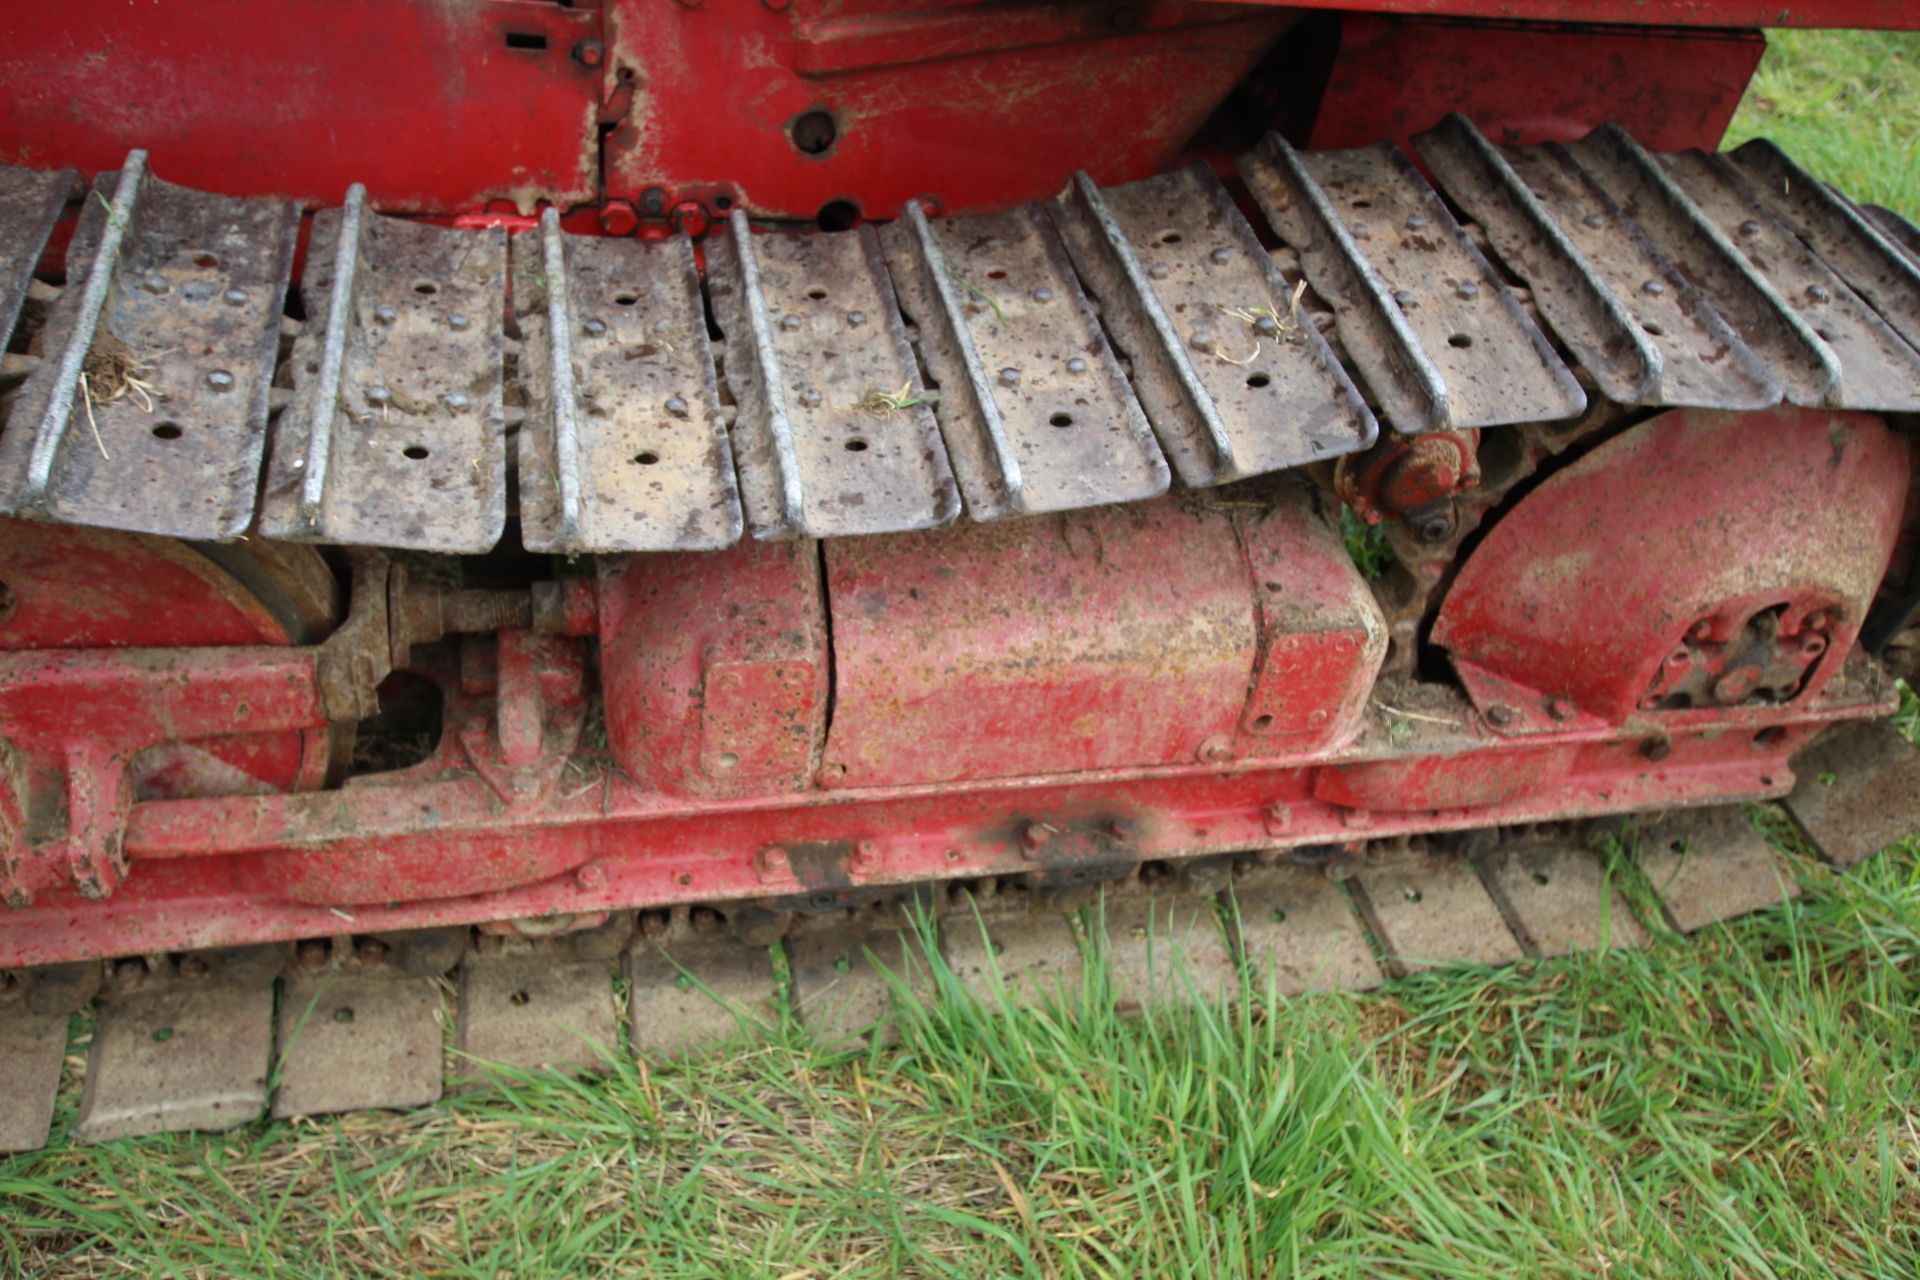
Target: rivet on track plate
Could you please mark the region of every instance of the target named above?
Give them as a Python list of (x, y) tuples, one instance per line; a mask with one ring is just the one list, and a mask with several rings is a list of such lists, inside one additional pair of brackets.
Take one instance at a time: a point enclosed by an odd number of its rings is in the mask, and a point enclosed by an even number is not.
[(1066, 364), (1067, 372), (1076, 374), (1083, 373), (1089, 368), (1085, 359), (1077, 357), (1069, 359)]
[(1761, 229), (1761, 225), (1757, 220), (1749, 219), (1742, 222), (1738, 229), (1741, 235), (1750, 237), (1758, 234)]
[(798, 331), (802, 326), (802, 320), (800, 316), (791, 313), (783, 316), (780, 322), (782, 329), (788, 331)]
[(236, 306), (245, 304), (248, 300), (248, 294), (244, 289), (236, 288), (230, 288), (222, 294), (224, 302)]
[(582, 328), (589, 336), (600, 336), (606, 332), (607, 327), (604, 321), (596, 318), (586, 321)]
[(382, 324), (393, 324), (398, 314), (392, 306), (382, 305), (375, 308), (374, 315), (376, 320)]
[(213, 370), (208, 373), (206, 379), (208, 386), (217, 391), (223, 391), (231, 389), (234, 384), (234, 376), (227, 370)]
[(1468, 299), (1476, 297), (1479, 291), (1478, 284), (1468, 281), (1459, 284), (1456, 291), (1459, 298)]
[(1030, 857), (1048, 844), (1054, 829), (1050, 824), (1038, 822), (1029, 822), (1022, 831), (1021, 839), (1023, 850)]
[(1192, 334), (1190, 342), (1194, 349), (1204, 352), (1212, 352), (1217, 344), (1211, 330), (1198, 330)]
[(604, 888), (606, 883), (606, 872), (597, 865), (589, 863), (578, 868), (575, 874), (576, 883), (581, 890), (594, 891)]
[(1000, 370), (998, 375), (1000, 383), (1005, 386), (1010, 388), (1019, 385), (1021, 374), (1017, 368), (1007, 367)]
[(142, 280), (142, 287), (151, 294), (162, 295), (169, 291), (170, 285), (166, 277), (158, 275), (151, 275)]
[(470, 317), (464, 313), (455, 312), (448, 316), (449, 326), (456, 331), (464, 331), (470, 327), (471, 323)]
[(689, 409), (688, 402), (681, 396), (676, 395), (669, 397), (665, 404), (665, 410), (669, 415), (680, 418), (685, 418), (689, 416)]
[(1825, 303), (1830, 301), (1831, 295), (1827, 287), (1819, 284), (1813, 284), (1807, 290), (1807, 296), (1813, 303)]
[(847, 324), (851, 327), (858, 327), (864, 324), (867, 317), (863, 311), (855, 310), (847, 313), (846, 318)]
[(376, 405), (386, 405), (391, 399), (391, 391), (384, 386), (375, 386), (367, 389), (364, 395), (369, 402)]
[(1170, 270), (1164, 263), (1154, 263), (1149, 268), (1148, 273), (1151, 278), (1157, 280), (1163, 280), (1169, 278)]
[(1586, 214), (1583, 218), (1583, 224), (1590, 228), (1597, 229), (1606, 225), (1606, 217), (1602, 214), (1594, 212)]
[(1049, 288), (1041, 287), (1034, 290), (1032, 294), (1033, 299), (1037, 302), (1044, 303), (1051, 301), (1053, 297), (1053, 291)]
[(756, 865), (759, 876), (762, 880), (775, 880), (787, 878), (790, 868), (789, 855), (783, 847), (771, 846), (760, 851), (756, 859)]
[(823, 400), (823, 394), (816, 388), (807, 388), (800, 393), (799, 400), (802, 406), (812, 408), (819, 406)]
[(1650, 295), (1657, 296), (1665, 293), (1665, 283), (1657, 279), (1647, 280), (1643, 285), (1643, 291)]
[(1415, 302), (1415, 295), (1409, 290), (1396, 290), (1392, 295), (1395, 302), (1403, 308)]
[(1231, 743), (1222, 735), (1214, 735), (1205, 740), (1200, 746), (1197, 753), (1199, 759), (1206, 763), (1223, 763), (1231, 760), (1234, 754)]
[(465, 411), (470, 406), (470, 399), (466, 394), (459, 392), (453, 392), (445, 395), (443, 401), (447, 408), (455, 412)]
[(1213, 250), (1209, 256), (1211, 261), (1218, 265), (1227, 265), (1232, 259), (1232, 255), (1229, 249), (1222, 247)]
[(1406, 221), (1407, 228), (1414, 230), (1419, 230), (1423, 229), (1428, 225), (1428, 221), (1426, 217), (1417, 213), (1408, 217)]

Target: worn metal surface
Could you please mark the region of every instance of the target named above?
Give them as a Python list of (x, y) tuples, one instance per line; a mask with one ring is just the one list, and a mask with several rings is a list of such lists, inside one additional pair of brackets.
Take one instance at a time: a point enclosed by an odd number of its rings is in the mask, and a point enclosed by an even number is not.
[(1739, 806), (1721, 806), (1687, 811), (1643, 823), (1632, 833), (1640, 868), (1662, 900), (1670, 922), (1684, 933), (1799, 896), (1800, 890), (1789, 863), (1769, 845)]
[(1845, 870), (1920, 831), (1920, 753), (1890, 721), (1874, 721), (1839, 727), (1819, 737), (1792, 761), (1798, 784), (1784, 803), (1795, 821), (1829, 861)]
[(1904, 254), (1852, 205), (1803, 170), (1771, 141), (1755, 138), (1727, 156), (1771, 210), (1856, 290), (1907, 343), (1920, 348), (1920, 266)]
[(46, 171), (0, 165), (0, 350), (8, 349), (42, 251), (76, 185), (78, 176), (71, 168)]
[(1102, 308), (1102, 321), (1130, 365), (1135, 389), (1173, 470), (1188, 487), (1200, 488), (1365, 448), (1377, 435), (1377, 424), (1317, 329), (1294, 305), (1294, 294), (1221, 183), (1203, 166), (1195, 166), (1102, 192), (1083, 171), (1051, 207), (1076, 269)]
[(1074, 998), (1084, 987), (1084, 960), (1069, 916), (1058, 910), (1033, 909), (1022, 899), (1010, 906), (990, 899), (974, 910), (972, 896), (962, 896), (960, 905), (940, 920), (939, 946), (946, 963), (960, 983), (989, 1009), (998, 1007), (1003, 995), (1010, 1003), (1036, 1005)]
[(1456, 964), (1499, 965), (1521, 958), (1525, 953), (1504, 922), (1497, 906), (1465, 857), (1442, 854), (1430, 856), (1417, 850), (1402, 854), (1387, 854), (1381, 862), (1367, 865), (1352, 882), (1361, 911), (1396, 977)]
[(951, 522), (960, 512), (960, 497), (908, 342), (875, 232), (868, 226), (846, 234), (752, 236), (744, 212), (735, 210), (730, 230), (709, 249), (709, 291), (725, 340), (727, 375), (739, 408), (732, 438), (748, 523), (757, 538), (820, 537), (931, 528)]
[[(1412, 142), (1449, 197), (1484, 231), (1497, 257), (1528, 285), (1540, 314), (1608, 398), (1622, 404), (1661, 403), (1664, 396), (1664, 356), (1537, 195), (1524, 182), (1503, 153), (1484, 138), (1472, 122), (1454, 113)], [(1604, 227), (1607, 215), (1596, 212)]]
[[(39, 423), (38, 432), (10, 431), (0, 445), (0, 509), (82, 524), (209, 540), (237, 539), (251, 524), (265, 440), (280, 321), (298, 226), (298, 208), (290, 203), (207, 195), (139, 173), (125, 188), (144, 191), (134, 208), (122, 212), (124, 172), (100, 175), (68, 254), (70, 286), (52, 311), (44, 338), (49, 356), (28, 380), (13, 421)], [(36, 485), (34, 472), (45, 445), (45, 488)], [(97, 316), (87, 314), (96, 284), (102, 306)], [(108, 253), (108, 238), (120, 238), (120, 250)]]
[(919, 944), (911, 926), (897, 913), (879, 911), (836, 914), (800, 920), (785, 942), (793, 1010), (824, 1046), (831, 1048), (851, 1047), (868, 1038), (884, 1043), (895, 1039), (897, 1027), (889, 978), (915, 986), (925, 981), (925, 957), (914, 952)]
[(1797, 316), (1838, 359), (1837, 379), (1828, 400), (1833, 406), (1899, 412), (1920, 408), (1920, 353), (1894, 332), (1878, 314), (1769, 210), (1725, 157), (1690, 151), (1657, 157), (1693, 202)]
[(1611, 885), (1600, 859), (1584, 846), (1569, 840), (1519, 843), (1498, 848), (1476, 861), (1483, 880), (1528, 953), (1543, 957), (1614, 947), (1646, 946), (1647, 935), (1616, 888)]
[(506, 491), (502, 369), (506, 247), (504, 233), (439, 227), (366, 214), (355, 237), (356, 206), (319, 213), (301, 291), (311, 322), (296, 341), (290, 363), (296, 396), (278, 422), (261, 505), (260, 530), (270, 537), (456, 553), (486, 552), (498, 541), (504, 526)]
[(1392, 143), (1343, 152), (1297, 153), (1276, 133), (1239, 161), (1250, 190), (1277, 231), (1296, 249), (1315, 291), (1334, 308), (1342, 342), (1392, 425), (1404, 432), (1556, 420), (1576, 415), (1586, 407), (1585, 394), (1517, 300), (1458, 225), (1442, 200)]
[(986, 218), (930, 220), (918, 202), (880, 234), (901, 304), (917, 325), (919, 354), (941, 391), (936, 413), (969, 515), (981, 521), (1016, 514), (1065, 510), (1152, 497), (1167, 490), (1171, 474), (1144, 415), (1086, 299), (1059, 237), (1038, 206), (1028, 205)]
[(491, 1078), (491, 1063), (518, 1070), (599, 1071), (619, 1048), (610, 966), (604, 961), (574, 960), (550, 944), (537, 944), (528, 951), (489, 947), (468, 954), (459, 971), (455, 1047), (465, 1060), (456, 1066), (456, 1074)]
[(1322, 990), (1371, 989), (1384, 980), (1348, 894), (1319, 868), (1278, 864), (1243, 867), (1233, 882), (1231, 926), (1239, 954), (1246, 965), (1255, 991), (1273, 990), (1287, 996)]
[(1610, 124), (1566, 148), (1566, 154), (1644, 236), (1646, 240), (1683, 280), (1701, 292), (1779, 383), (1788, 402), (1801, 405), (1842, 407), (1837, 398), (1841, 370), (1835, 353), (1817, 337), (1810, 323), (1796, 311), (1668, 172), (1629, 135)]
[(967, 524), (935, 534), (832, 542), (824, 550), (835, 667), (834, 714), (825, 745), (826, 770), (839, 786), (867, 786), (1197, 761), (1210, 739), (1231, 740), (1243, 704), (1256, 643), (1252, 596), (1227, 515), (1164, 501), (993, 524)]
[(688, 933), (663, 939), (638, 937), (626, 954), (631, 1047), (636, 1056), (651, 1063), (678, 1059), (738, 1037), (744, 1029), (766, 1029), (776, 1024), (776, 979), (770, 951), (764, 946), (748, 946), (716, 930), (710, 934)]
[(741, 513), (692, 244), (684, 234), (658, 241), (562, 235), (550, 208), (540, 230), (518, 234), (513, 243), (514, 299), (526, 345), (519, 369), (529, 405), (517, 448), (522, 541), (529, 550), (598, 552), (718, 549), (739, 540)]
[(273, 1100), (273, 1115), (277, 1118), (423, 1105), (440, 1099), (442, 1087), (442, 1043), (440, 991), (431, 980), (406, 976), (379, 965), (360, 969), (349, 960), (346, 970), (296, 972), (284, 981), (279, 1014), (278, 1059), (279, 1081)]
[(1863, 204), (1855, 206), (1881, 233), (1892, 244), (1920, 267), (1920, 227), (1892, 210), (1878, 205)]
[[(1792, 700), (1808, 699), (1841, 669), (1834, 656), (1848, 653), (1888, 562), (1900, 525), (1907, 485), (1908, 445), (1872, 415), (1785, 408), (1741, 416), (1680, 409), (1656, 417), (1601, 445), (1536, 488), (1491, 529), (1462, 567), (1437, 617), (1432, 639), (1447, 649), (1474, 703), (1503, 733), (1529, 732), (1585, 714), (1616, 725), (1638, 712), (1682, 719), (1709, 705), (1739, 705), (1755, 697), (1763, 662), (1747, 650), (1758, 617), (1807, 672)], [(1702, 696), (1666, 693), (1702, 658), (1685, 643), (1692, 633), (1726, 669), (1752, 668), (1752, 678), (1718, 681)], [(1606, 610), (1603, 627), (1584, 623), (1598, 606)], [(1606, 599), (1597, 602), (1591, 587), (1604, 583)]]
[(149, 986), (114, 994), (99, 1001), (74, 1136), (81, 1142), (101, 1142), (162, 1132), (229, 1129), (256, 1119), (265, 1108), (273, 1027), (273, 990), (270, 979), (241, 983), (187, 980), (155, 973)]
[(22, 1000), (0, 1006), (0, 1081), (5, 1081), (5, 1089), (0, 1094), (0, 1154), (35, 1150), (47, 1143), (68, 1039), (69, 1015), (64, 1012), (50, 1014), (32, 1011)]
[(1162, 888), (1157, 891), (1143, 888), (1109, 892), (1087, 909), (1088, 929), (1104, 928), (1104, 956), (1109, 966), (1111, 991), (1117, 1007), (1123, 1012), (1175, 1008), (1199, 1002), (1217, 1002), (1237, 995), (1240, 983), (1238, 965), (1216, 913), (1213, 898)]

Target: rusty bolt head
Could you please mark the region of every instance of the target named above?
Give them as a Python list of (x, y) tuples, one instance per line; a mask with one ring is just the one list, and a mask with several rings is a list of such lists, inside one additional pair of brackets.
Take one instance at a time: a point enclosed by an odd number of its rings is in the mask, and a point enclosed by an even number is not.
[(576, 42), (572, 49), (572, 58), (583, 67), (594, 68), (601, 66), (605, 58), (605, 46), (600, 40), (588, 38)]
[(1562, 698), (1556, 697), (1548, 697), (1544, 703), (1544, 708), (1548, 716), (1556, 722), (1565, 722), (1572, 719), (1575, 714), (1575, 709), (1570, 702)]
[(650, 187), (641, 192), (640, 203), (641, 212), (650, 217), (664, 216), (667, 208), (667, 192), (661, 187)]
[(183, 979), (194, 981), (205, 979), (210, 971), (208, 963), (203, 957), (191, 955), (181, 957), (177, 966), (177, 973)]
[(711, 216), (705, 204), (697, 200), (684, 200), (673, 206), (669, 216), (669, 224), (674, 231), (682, 233), (694, 239), (702, 238), (711, 227)]
[(589, 863), (578, 868), (575, 874), (576, 885), (582, 890), (591, 892), (603, 889), (607, 882), (606, 872), (598, 865)]
[(878, 842), (871, 839), (857, 841), (849, 863), (850, 870), (858, 874), (870, 874), (880, 871), (884, 861), (882, 851)]
[(756, 858), (756, 869), (760, 879), (766, 881), (786, 879), (790, 874), (790, 860), (787, 851), (779, 846), (769, 846), (759, 852)]
[(1215, 735), (1206, 739), (1200, 746), (1197, 752), (1198, 759), (1205, 763), (1224, 763), (1232, 760), (1234, 756), (1232, 744), (1224, 735)]

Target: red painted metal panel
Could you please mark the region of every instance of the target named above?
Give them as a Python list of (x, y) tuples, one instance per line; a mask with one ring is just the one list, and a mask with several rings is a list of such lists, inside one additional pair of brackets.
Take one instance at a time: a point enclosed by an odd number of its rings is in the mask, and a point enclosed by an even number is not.
[(1227, 514), (1193, 503), (1161, 501), (1017, 521), (961, 524), (936, 533), (835, 540), (825, 546), (836, 678), (834, 718), (827, 745), (825, 775), (844, 787), (946, 781), (1230, 758), (1232, 733), (1245, 698), (1256, 641), (1250, 585)]
[(1651, 26), (1762, 28), (1920, 29), (1920, 11), (1907, 0), (1819, 0), (1789, 5), (1772, 0), (1244, 0), (1248, 3), (1284, 5), (1289, 8), (1330, 9), (1370, 13)]
[(742, 0), (622, 0), (609, 11), (611, 64), (634, 72), (631, 111), (606, 140), (606, 192), (661, 212), (687, 199), (712, 212), (721, 198), (770, 217), (811, 219), (833, 201), (853, 201), (867, 218), (894, 218), (908, 199), (929, 196), (946, 213), (997, 209), (1054, 195), (1077, 168), (1108, 184), (1163, 172), (1219, 102), (1298, 15), (1269, 9), (1172, 0), (1119, 4), (932, 5), (920, 0), (794, 0), (793, 4)]
[(1514, 145), (1578, 139), (1603, 123), (1619, 123), (1651, 150), (1717, 149), (1765, 46), (1757, 32), (1503, 25), (1351, 15), (1342, 22), (1340, 44), (1309, 142), (1316, 149), (1345, 149), (1391, 139), (1402, 143), (1456, 111), (1466, 115), (1490, 138)]
[(528, 212), (537, 200), (592, 200), (597, 189), (597, 113), (603, 74), (572, 56), (576, 42), (599, 37), (597, 9), (521, 0), (203, 0), (162, 4), (116, 0), (65, 0), (57, 4), (12, 4), (0, 14), (0, 146), (8, 163), (40, 167), (74, 165), (88, 172), (119, 168), (129, 148), (148, 148), (154, 173), (174, 182), (221, 193), (288, 196), (311, 206), (337, 206), (350, 182), (364, 182), (376, 207), (393, 211), (458, 211), (506, 198)]

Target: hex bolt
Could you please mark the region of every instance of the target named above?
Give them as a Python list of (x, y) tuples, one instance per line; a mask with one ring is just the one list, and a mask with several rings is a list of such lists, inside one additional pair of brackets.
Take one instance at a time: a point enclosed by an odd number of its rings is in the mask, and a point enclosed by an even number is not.
[(241, 305), (247, 302), (249, 296), (245, 290), (236, 287), (227, 289), (223, 294), (223, 300), (230, 305)]
[(1456, 293), (1461, 299), (1471, 299), (1477, 296), (1480, 287), (1472, 281), (1464, 281), (1457, 286)]
[(384, 406), (391, 400), (391, 392), (386, 386), (375, 386), (367, 389), (365, 395), (368, 402), (375, 405)]
[(1516, 717), (1515, 711), (1510, 707), (1503, 704), (1493, 704), (1486, 709), (1486, 717), (1487, 721), (1497, 727), (1503, 728), (1512, 724)]
[(1088, 367), (1087, 361), (1079, 357), (1072, 357), (1066, 363), (1066, 368), (1069, 373), (1077, 374), (1084, 373)]
[(1016, 387), (1021, 379), (1021, 371), (1013, 367), (1006, 367), (999, 370), (998, 379), (1001, 385), (1009, 388)]
[(471, 318), (466, 313), (456, 312), (449, 315), (448, 324), (454, 331), (465, 331), (471, 327)]
[(767, 881), (785, 879), (790, 873), (790, 860), (787, 851), (779, 846), (770, 846), (760, 851), (756, 859), (756, 867), (760, 880)]
[(1664, 294), (1666, 286), (1663, 281), (1656, 279), (1650, 279), (1643, 284), (1642, 289), (1647, 295), (1658, 296)]
[(606, 887), (607, 879), (605, 871), (597, 864), (589, 863), (578, 868), (575, 874), (576, 885), (583, 891), (597, 891)]
[(233, 376), (229, 371), (216, 369), (206, 374), (206, 381), (209, 387), (216, 391), (226, 391), (233, 387), (235, 380)]
[(880, 870), (883, 863), (882, 851), (877, 841), (870, 839), (864, 839), (857, 842), (849, 863), (850, 871), (859, 874), (871, 874)]
[(585, 322), (582, 329), (590, 336), (599, 336), (604, 334), (607, 329), (606, 322), (595, 317)]
[(679, 418), (685, 418), (689, 416), (689, 406), (687, 401), (679, 395), (672, 395), (665, 403), (665, 410), (671, 416)]
[(586, 38), (576, 42), (571, 50), (573, 59), (583, 67), (596, 68), (603, 64), (605, 56), (605, 46), (599, 39)]
[(382, 324), (393, 324), (398, 314), (392, 306), (384, 305), (375, 307), (374, 314), (376, 321)]
[(1035, 289), (1032, 293), (1033, 300), (1040, 303), (1050, 302), (1054, 295), (1051, 289), (1043, 286)]
[(1563, 723), (1572, 719), (1576, 711), (1571, 703), (1560, 697), (1548, 697), (1544, 702), (1544, 708), (1547, 714), (1552, 720)]

